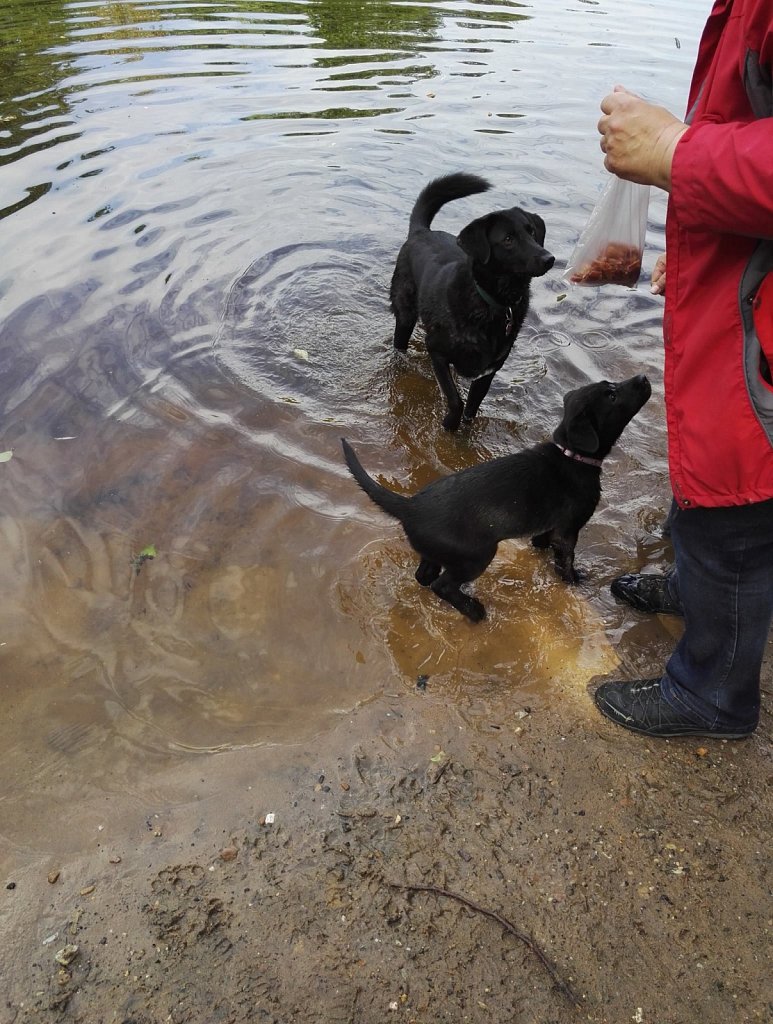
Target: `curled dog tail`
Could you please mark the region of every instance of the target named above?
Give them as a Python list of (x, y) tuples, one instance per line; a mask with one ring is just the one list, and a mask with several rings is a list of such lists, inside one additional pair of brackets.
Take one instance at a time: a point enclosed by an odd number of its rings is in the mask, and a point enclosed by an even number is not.
[(479, 176), (463, 172), (457, 172), (433, 180), (421, 191), (411, 213), (409, 224), (409, 233), (421, 228), (429, 228), (433, 219), (442, 206), (451, 201), (475, 194), (487, 191), (491, 186), (487, 180)]
[(401, 520), (409, 499), (381, 485), (371, 478), (362, 466), (353, 449), (343, 437), (341, 440), (345, 459), (348, 467), (358, 484), (372, 500), (376, 504), (384, 511), (395, 518)]

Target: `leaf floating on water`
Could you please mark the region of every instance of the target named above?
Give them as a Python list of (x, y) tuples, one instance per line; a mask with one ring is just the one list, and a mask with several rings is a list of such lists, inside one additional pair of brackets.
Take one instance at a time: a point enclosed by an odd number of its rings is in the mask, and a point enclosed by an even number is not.
[(151, 544), (145, 546), (140, 553), (131, 560), (130, 564), (134, 568), (136, 576), (138, 575), (143, 564), (148, 560), (154, 559), (157, 555), (157, 550), (155, 544)]
[(431, 763), (440, 763), (446, 760), (447, 756), (445, 752), (441, 750), (430, 758)]
[(295, 357), (304, 361), (309, 361), (309, 354), (307, 350), (299, 348), (293, 349), (293, 354)]
[(563, 301), (567, 298), (567, 294), (566, 293), (562, 293), (557, 296), (556, 301), (559, 302)]
[(9, 462), (13, 455), (13, 450), (8, 450), (0, 453), (0, 463)]

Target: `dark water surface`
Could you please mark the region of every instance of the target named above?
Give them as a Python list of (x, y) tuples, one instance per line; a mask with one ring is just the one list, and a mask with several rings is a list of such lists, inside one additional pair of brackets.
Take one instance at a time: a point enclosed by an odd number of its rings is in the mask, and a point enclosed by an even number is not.
[[(668, 502), (662, 396), (659, 298), (617, 287), (568, 291), (560, 274), (605, 178), (595, 130), (599, 99), (617, 80), (681, 113), (706, 1), (535, 0), (531, 2), (74, 2), (2, 0), (0, 27), (0, 452), (13, 452), (0, 468), (0, 852), (40, 849), (52, 807), (91, 807), (95, 822), (111, 796), (170, 799), (163, 774), (172, 767), (234, 746), (292, 741), (318, 730), (376, 692), (413, 690), (418, 673), (450, 698), (513, 691), (513, 705), (576, 698), (579, 715), (590, 715), (583, 685), (594, 672), (653, 670), (673, 642), (661, 623), (637, 623), (609, 597), (607, 583), (618, 572), (665, 557), (659, 526)], [(643, 372), (653, 379), (653, 399), (628, 431), (605, 471), (603, 504), (580, 540), (578, 558), (590, 580), (573, 592), (557, 582), (545, 559), (522, 542), (508, 543), (476, 588), (491, 616), (474, 627), (413, 582), (414, 559), (397, 527), (371, 507), (341, 466), (339, 436), (349, 436), (369, 469), (404, 488), (550, 434), (566, 390), (590, 379)], [(405, 358), (393, 355), (387, 295), (391, 268), (415, 195), (429, 177), (457, 169), (485, 173), (494, 190), (444, 209), (436, 225), (452, 231), (497, 206), (521, 205), (543, 215), (557, 268), (533, 286), (532, 308), (516, 347), (472, 428), (450, 437), (440, 429), (442, 406), (426, 357), (415, 343)], [(664, 202), (654, 195), (644, 272), (663, 246)], [(135, 571), (131, 560), (152, 543), (158, 554)]]

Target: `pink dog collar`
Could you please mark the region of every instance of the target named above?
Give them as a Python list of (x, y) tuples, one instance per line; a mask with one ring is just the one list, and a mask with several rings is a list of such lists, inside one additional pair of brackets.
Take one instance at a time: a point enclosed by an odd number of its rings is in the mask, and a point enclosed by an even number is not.
[(600, 468), (602, 467), (603, 461), (602, 459), (597, 459), (579, 454), (561, 446), (557, 442), (553, 442), (562, 454), (571, 459)]

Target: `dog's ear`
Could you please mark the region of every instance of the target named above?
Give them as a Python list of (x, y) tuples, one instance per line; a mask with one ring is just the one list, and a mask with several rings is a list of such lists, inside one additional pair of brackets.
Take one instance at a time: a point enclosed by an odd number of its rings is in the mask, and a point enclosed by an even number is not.
[(535, 214), (527, 214), (535, 229), (536, 233), (536, 238), (540, 245), (544, 245), (546, 233), (546, 226), (542, 218)]
[(472, 222), (462, 229), (457, 238), (457, 244), (475, 261), (485, 265), (490, 260), (491, 250), (488, 235), (488, 227), (492, 215), (487, 215)]
[(576, 390), (566, 395), (564, 401), (564, 416), (561, 427), (568, 448), (590, 454), (596, 453), (599, 447), (600, 440), (597, 432), (587, 413), (587, 404)]

